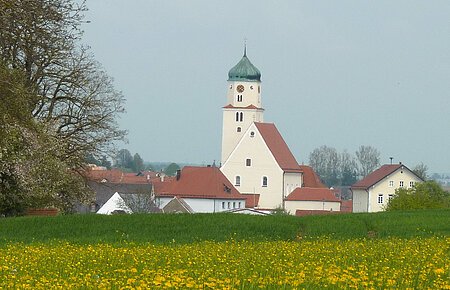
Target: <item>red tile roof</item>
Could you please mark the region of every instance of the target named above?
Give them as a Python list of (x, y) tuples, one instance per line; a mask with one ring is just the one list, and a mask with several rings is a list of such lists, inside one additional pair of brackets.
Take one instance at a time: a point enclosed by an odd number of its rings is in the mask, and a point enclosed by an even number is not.
[(244, 107), (237, 107), (230, 104), (223, 107), (224, 108), (229, 108), (244, 109), (253, 109), (264, 110), (263, 108), (259, 108), (253, 105), (251, 105)]
[(300, 167), (303, 172), (303, 187), (318, 188), (326, 188), (326, 186), (321, 182), (319, 177), (310, 166), (302, 165), (300, 165)]
[(255, 125), (262, 136), (269, 149), (276, 160), (278, 164), (284, 171), (293, 172), (301, 172), (301, 169), (293, 155), (279, 132), (273, 123), (261, 123), (255, 122)]
[(258, 194), (243, 194), (243, 195), (246, 199), (246, 208), (253, 208), (258, 207), (260, 195)]
[(155, 186), (155, 194), (161, 196), (175, 196), (185, 198), (206, 198), (229, 199), (247, 199), (244, 195), (240, 194), (217, 167), (204, 167), (184, 166), (179, 179), (175, 179), (171, 182), (166, 183), (162, 185)]
[(303, 187), (301, 188), (297, 188), (291, 193), (287, 196), (286, 200), (289, 201), (321, 201), (336, 202), (340, 202), (340, 200), (336, 197), (331, 189), (325, 188), (311, 188)]
[(352, 185), (352, 188), (359, 189), (366, 189), (374, 185), (389, 175), (396, 171), (400, 168), (405, 167), (404, 165), (400, 164), (388, 164), (382, 166), (378, 169), (374, 171), (361, 180)]

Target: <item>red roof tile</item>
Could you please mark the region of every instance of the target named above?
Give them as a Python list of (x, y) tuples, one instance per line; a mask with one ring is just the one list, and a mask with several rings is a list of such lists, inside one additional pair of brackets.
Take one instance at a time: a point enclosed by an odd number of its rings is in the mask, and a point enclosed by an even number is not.
[(278, 164), (284, 171), (293, 172), (301, 172), (301, 169), (293, 155), (279, 132), (273, 123), (261, 123), (255, 122), (256, 127), (261, 134), (264, 140), (272, 154), (276, 160)]
[(246, 199), (246, 208), (253, 208), (258, 207), (260, 195), (258, 194), (243, 194), (243, 195)]
[(374, 171), (361, 180), (352, 185), (352, 188), (366, 189), (374, 185), (380, 181), (400, 168), (405, 167), (404, 165), (400, 164), (388, 164), (382, 166), (378, 169)]
[(189, 197), (194, 198), (206, 198), (229, 199), (246, 199), (246, 197), (240, 194), (217, 167), (204, 167), (184, 166), (181, 172), (180, 178), (167, 183), (163, 182), (162, 184), (155, 184), (155, 191), (158, 196), (175, 196), (185, 198)]
[(326, 186), (321, 182), (319, 177), (310, 166), (302, 165), (300, 165), (300, 167), (303, 172), (303, 187), (318, 188), (326, 188)]
[(325, 188), (311, 188), (304, 187), (300, 188), (297, 188), (291, 193), (287, 196), (286, 200), (289, 201), (323, 201), (336, 202), (340, 202), (340, 200), (336, 197), (331, 189)]

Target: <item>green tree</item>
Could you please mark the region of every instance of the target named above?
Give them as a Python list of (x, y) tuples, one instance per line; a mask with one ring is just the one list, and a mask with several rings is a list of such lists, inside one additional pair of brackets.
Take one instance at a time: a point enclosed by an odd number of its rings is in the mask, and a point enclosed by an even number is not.
[(133, 158), (129, 150), (125, 149), (120, 149), (122, 150), (119, 150), (115, 158), (115, 162), (114, 165), (115, 167), (132, 169), (133, 167)]
[(425, 181), (427, 182), (418, 183), (413, 187), (408, 189), (402, 188), (397, 189), (393, 198), (388, 203), (386, 209), (387, 211), (400, 210), (430, 209), (441, 208), (450, 208), (450, 193), (443, 190), (441, 186), (434, 181)]
[(32, 95), (24, 83), (25, 79), (20, 71), (10, 69), (0, 63), (0, 94), (2, 98), (0, 105), (0, 194), (0, 215), (11, 216), (20, 214), (28, 207), (54, 206), (66, 211), (73, 207), (77, 200), (82, 201), (88, 199), (88, 191), (83, 190), (83, 182), (80, 176), (73, 173), (65, 162), (61, 161), (57, 153), (61, 150), (59, 142), (48, 134), (48, 128), (34, 119), (29, 109), (29, 101)]
[(138, 153), (135, 153), (133, 157), (133, 171), (136, 172), (140, 172), (140, 171), (144, 170), (144, 164), (143, 160)]
[(357, 165), (354, 157), (349, 153), (345, 150), (339, 155), (339, 181), (340, 185), (345, 186), (349, 186), (355, 183), (357, 179)]
[[(2, 188), (2, 197), (12, 199), (11, 193), (15, 192), (13, 203), (23, 206), (57, 206), (64, 210), (69, 210), (75, 199), (83, 198), (86, 191), (80, 178), (73, 173), (85, 164), (85, 158), (89, 153), (98, 160), (103, 153), (112, 151), (115, 140), (122, 140), (126, 132), (119, 129), (116, 120), (117, 116), (123, 112), (123, 95), (114, 89), (111, 79), (94, 59), (88, 48), (80, 44), (84, 14), (86, 7), (84, 1), (64, 0), (0, 0), (0, 61), (2, 68), (1, 85), (8, 94), (1, 94), (2, 100), (9, 106), (7, 117), (2, 118), (1, 131), (2, 152), (9, 152), (1, 156), (1, 182), (7, 181)], [(20, 75), (20, 81), (12, 83), (9, 73)], [(9, 99), (20, 96), (14, 103)], [(18, 211), (10, 210), (10, 215)]]
[(164, 170), (164, 173), (169, 176), (175, 176), (177, 172), (177, 170), (180, 170), (180, 166), (179, 165), (175, 163), (173, 163), (169, 164)]

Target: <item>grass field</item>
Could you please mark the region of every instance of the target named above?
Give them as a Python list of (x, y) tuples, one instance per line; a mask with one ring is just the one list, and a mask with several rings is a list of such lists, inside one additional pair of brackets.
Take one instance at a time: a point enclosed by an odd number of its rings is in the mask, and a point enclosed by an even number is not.
[(372, 235), (380, 238), (387, 237), (409, 238), (414, 237), (450, 236), (450, 210), (432, 210), (428, 211), (394, 212), (386, 212), (371, 214), (346, 214), (338, 215), (297, 217), (289, 216), (256, 216), (232, 214), (204, 214), (186, 215), (182, 214), (166, 215), (118, 215), (114, 216), (92, 215), (72, 215), (52, 217), (32, 217), (6, 218), (0, 219), (0, 243), (19, 242), (27, 243), (36, 242), (48, 242), (52, 240), (61, 240), (76, 243), (116, 243), (124, 241), (139, 243), (148, 243), (165, 244), (174, 240), (178, 243), (189, 243), (201, 241), (225, 241), (229, 239), (255, 241), (290, 241), (295, 240), (300, 236), (304, 239), (312, 239), (325, 236), (335, 239), (347, 239), (362, 238)]
[(283, 216), (254, 216), (227, 214), (167, 215), (122, 215), (118, 216), (76, 215), (53, 217), (28, 217), (0, 219), (0, 289), (284, 289), (450, 289), (450, 210), (445, 210), (424, 211), (299, 217)]

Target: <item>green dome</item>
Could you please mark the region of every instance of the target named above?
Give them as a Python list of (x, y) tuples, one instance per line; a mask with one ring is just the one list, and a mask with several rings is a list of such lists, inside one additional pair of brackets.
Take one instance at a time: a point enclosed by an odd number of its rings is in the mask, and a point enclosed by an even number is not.
[(228, 81), (261, 81), (261, 74), (259, 70), (254, 66), (246, 56), (246, 52), (244, 50), (244, 54), (241, 60), (229, 71), (228, 76), (229, 77)]

